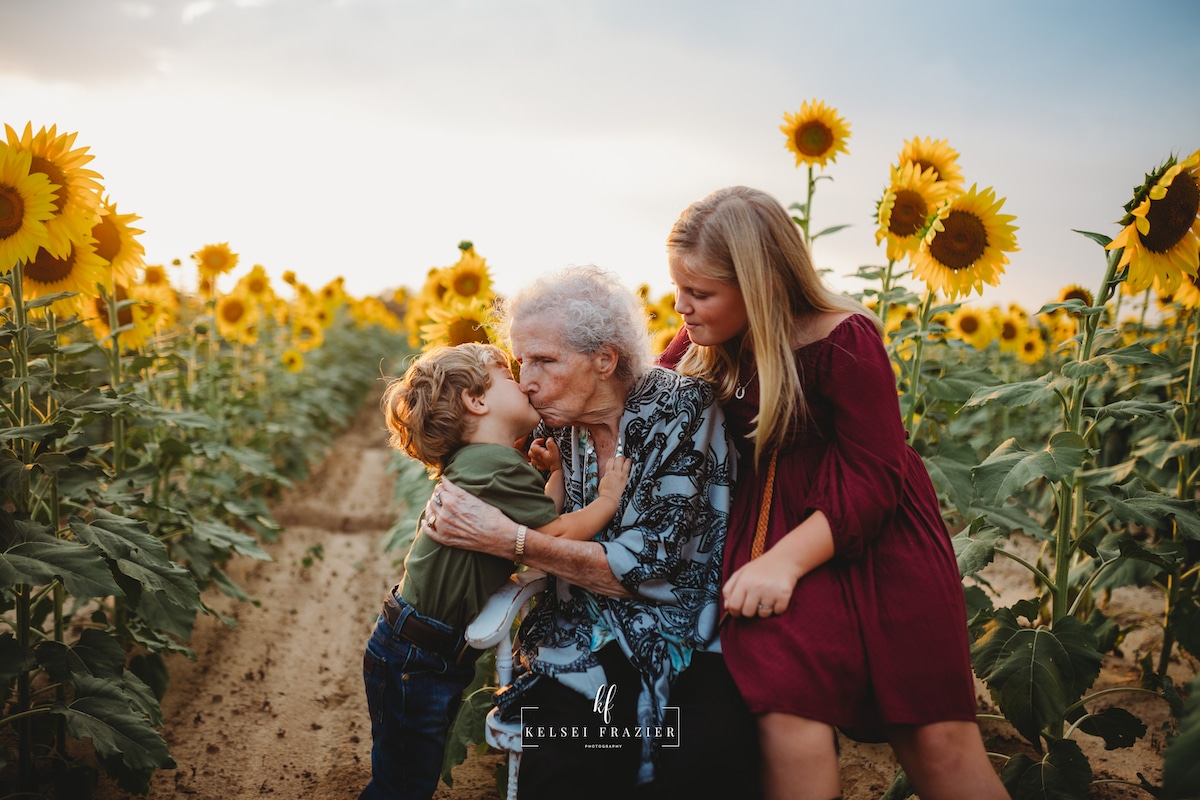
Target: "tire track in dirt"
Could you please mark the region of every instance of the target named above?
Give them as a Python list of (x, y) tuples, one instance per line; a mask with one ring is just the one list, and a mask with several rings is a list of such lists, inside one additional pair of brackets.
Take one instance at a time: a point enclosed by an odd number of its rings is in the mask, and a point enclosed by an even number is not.
[[(211, 615), (199, 617), (190, 645), (198, 656), (194, 662), (180, 656), (168, 657), (171, 684), (163, 703), (166, 739), (178, 767), (156, 773), (148, 797), (154, 800), (183, 797), (222, 800), (276, 796), (291, 798), (355, 798), (369, 779), (370, 729), (362, 683), (362, 652), (388, 588), (398, 579), (397, 554), (384, 554), (380, 545), (397, 512), (392, 506), (394, 478), (387, 468), (391, 456), (377, 405), (369, 402), (307, 481), (286, 491), (272, 512), (284, 528), (277, 542), (263, 545), (274, 561), (261, 563), (239, 558), (228, 567), (232, 578), (259, 602), (251, 606), (211, 592), (204, 601), (238, 623), (232, 629)], [(491, 777), (495, 756), (476, 766), (473, 759), (456, 771), (456, 788), (441, 787), (437, 797), (458, 800), (495, 796)], [(102, 800), (124, 797), (115, 787), (105, 784), (97, 796)]]

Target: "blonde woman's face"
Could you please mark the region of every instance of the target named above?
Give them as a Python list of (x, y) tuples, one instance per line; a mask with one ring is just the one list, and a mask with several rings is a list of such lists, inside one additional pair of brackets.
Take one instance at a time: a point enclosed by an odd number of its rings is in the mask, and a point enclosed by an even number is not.
[(747, 312), (743, 295), (737, 284), (703, 278), (688, 269), (682, 259), (673, 256), (670, 260), (669, 269), (672, 281), (675, 287), (675, 310), (683, 318), (689, 337), (693, 343), (704, 346), (718, 345), (745, 333), (749, 326)]

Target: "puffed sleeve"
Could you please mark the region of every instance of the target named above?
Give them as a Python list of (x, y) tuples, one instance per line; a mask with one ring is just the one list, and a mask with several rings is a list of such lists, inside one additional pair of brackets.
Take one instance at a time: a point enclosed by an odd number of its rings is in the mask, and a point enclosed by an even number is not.
[(827, 433), (832, 439), (817, 470), (807, 513), (820, 509), (831, 523), (836, 555), (846, 558), (857, 558), (895, 512), (905, 491), (904, 478), (907, 461), (912, 456), (901, 420), (893, 367), (874, 325), (859, 315), (837, 326), (807, 382), (832, 408), (832, 422)]

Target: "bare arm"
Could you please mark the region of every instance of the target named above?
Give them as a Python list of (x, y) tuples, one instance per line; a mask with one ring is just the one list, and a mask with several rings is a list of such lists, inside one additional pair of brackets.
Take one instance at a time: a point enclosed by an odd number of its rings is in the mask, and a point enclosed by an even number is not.
[[(600, 481), (598, 498), (583, 508), (560, 516), (555, 521), (539, 529), (542, 533), (582, 541), (590, 540), (610, 523), (619, 506), (619, 501), (629, 477), (631, 460), (620, 455), (607, 462), (604, 476)], [(563, 488), (562, 474), (560, 469), (555, 474), (559, 476), (558, 485)]]
[(723, 588), (723, 597), (726, 609), (731, 616), (768, 616), (773, 613), (781, 613), (787, 608), (796, 584), (802, 577), (831, 559), (834, 554), (834, 541), (831, 527), (825, 514), (818, 509), (762, 555), (739, 568), (729, 579)]
[(565, 482), (558, 448), (553, 438), (538, 438), (533, 441), (529, 449), (529, 461), (536, 468), (545, 472), (550, 472), (550, 476), (545, 485), (545, 493), (554, 500), (556, 509), (561, 515), (565, 500)]
[[(514, 559), (517, 524), (497, 509), (443, 479), (435, 494), (441, 505), (431, 498), (422, 523), (425, 534), (441, 544), (490, 554), (507, 559)], [(529, 530), (525, 542), (524, 563), (560, 577), (586, 589), (613, 597), (630, 597), (628, 593), (611, 572), (604, 548), (599, 543), (578, 541), (549, 535), (538, 530)], [(435, 523), (430, 527), (429, 520), (435, 517)]]

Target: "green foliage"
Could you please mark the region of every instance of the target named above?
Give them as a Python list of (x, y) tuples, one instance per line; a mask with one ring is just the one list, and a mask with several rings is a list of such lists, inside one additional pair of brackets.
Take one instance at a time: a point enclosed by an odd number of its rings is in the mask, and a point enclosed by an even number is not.
[[(963, 304), (940, 302), (928, 291), (923, 298), (901, 286), (898, 265), (860, 268), (857, 275), (867, 286), (859, 296), (885, 320), (887, 344), (896, 368), (900, 407), (912, 444), (924, 460), (942, 504), (965, 586), (973, 667), (1007, 720), (1032, 750), (1010, 756), (1001, 778), (1015, 798), (1084, 798), (1091, 783), (1091, 768), (1075, 737), (1094, 736), (1109, 749), (1130, 747), (1146, 734), (1146, 725), (1118, 704), (1098, 708), (1094, 687), (1101, 661), (1137, 626), (1156, 625), (1161, 634), (1144, 639), (1154, 651), (1135, 654), (1145, 671), (1144, 687), (1119, 691), (1153, 692), (1178, 715), (1181, 703), (1165, 670), (1176, 647), (1200, 657), (1200, 515), (1197, 500), (1200, 351), (1200, 313), (1178, 307), (1160, 325), (1117, 326), (1119, 252), (1107, 254), (1107, 269), (1094, 305), (1075, 298), (1046, 304), (1023, 323), (1050, 344), (1045, 355), (1029, 359), (996, 341), (971, 344), (955, 335), (952, 316)], [(1000, 557), (1015, 561), (1029, 571), (1032, 596), (1003, 608), (994, 604), (984, 569)], [(1119, 620), (1107, 615), (1110, 592), (1124, 586), (1153, 587), (1163, 593), (1162, 616)], [(1179, 755), (1181, 748), (1196, 746), (1189, 727), (1178, 736), (1172, 769), (1194, 794), (1194, 765)], [(1019, 532), (1041, 545), (1036, 560), (1022, 558), (1009, 540)], [(1103, 246), (1109, 238), (1091, 234)]]
[[(120, 350), (113, 338), (98, 342), (76, 323), (31, 318), (27, 312), (50, 301), (22, 302), (20, 265), (1, 279), (13, 295), (0, 320), (0, 410), (7, 422), (0, 434), (0, 694), (0, 770), (14, 771), (14, 787), (31, 794), (37, 790), (35, 758), (66, 758), (60, 747), (68, 737), (88, 740), (105, 772), (127, 793), (145, 793), (155, 770), (175, 766), (162, 735), (159, 701), (168, 686), (163, 653), (192, 653), (187, 645), (198, 613), (213, 613), (202, 598), (207, 589), (252, 602), (223, 568), (232, 558), (271, 559), (261, 543), (278, 538), (281, 528), (271, 517), (268, 503), (323, 455), (333, 436), (360, 408), (383, 360), (407, 348), (384, 329), (363, 330), (343, 314), (333, 318), (319, 350), (310, 351), (304, 372), (290, 373), (279, 363), (280, 332), (264, 325), (257, 347), (246, 349), (209, 335), (211, 306), (179, 331), (135, 353)], [(95, 775), (84, 764), (57, 771), (62, 787), (80, 796), (95, 784)]]

